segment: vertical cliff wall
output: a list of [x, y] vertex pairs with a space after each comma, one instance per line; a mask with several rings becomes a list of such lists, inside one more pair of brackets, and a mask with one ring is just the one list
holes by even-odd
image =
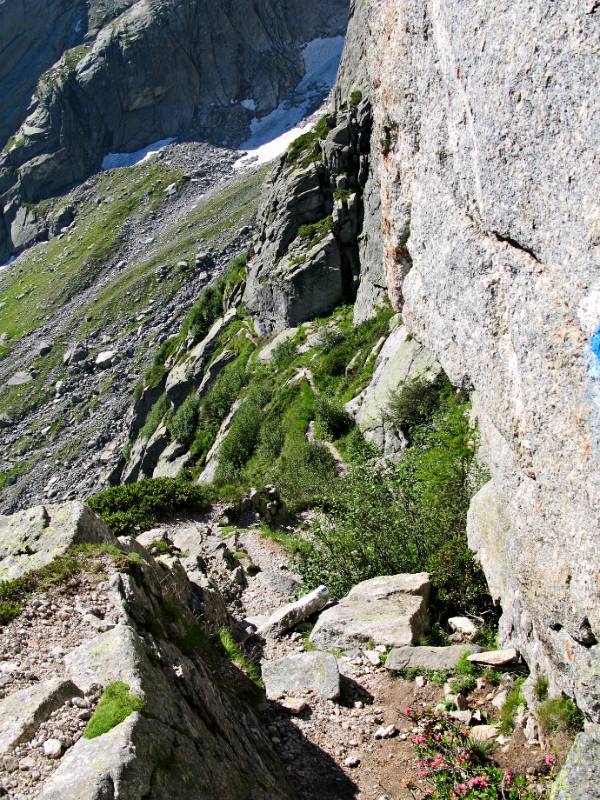
[[598, 175], [600, 130], [598, 53], [600, 6], [588, 0], [466, 4], [457, 0], [370, 0], [367, 11], [354, 7], [349, 38], [357, 52], [365, 49], [374, 113], [375, 168], [380, 173], [384, 264], [389, 291], [414, 335], [433, 351], [456, 384], [475, 390], [485, 458], [492, 469], [492, 482], [475, 498], [470, 515], [470, 542], [481, 558], [491, 589], [503, 606], [502, 635], [517, 645], [533, 669], [550, 675], [552, 686], [572, 694], [590, 719], [600, 720], [600, 491], [599, 466], [600, 400], [600, 228]]

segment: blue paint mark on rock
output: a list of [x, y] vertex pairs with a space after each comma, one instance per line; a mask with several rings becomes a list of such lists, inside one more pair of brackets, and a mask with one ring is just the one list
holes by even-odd
[[590, 345], [593, 353], [598, 361], [600, 363], [600, 325], [590, 339]]

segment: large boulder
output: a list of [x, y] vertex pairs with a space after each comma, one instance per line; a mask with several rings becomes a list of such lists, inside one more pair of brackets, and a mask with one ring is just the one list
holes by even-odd
[[30, 571], [46, 565], [75, 545], [90, 543], [115, 543], [116, 539], [106, 524], [86, 506], [80, 502], [71, 502], [61, 505], [41, 505], [7, 516], [0, 516], [0, 581], [17, 578]]
[[413, 645], [427, 628], [427, 604], [431, 587], [428, 573], [418, 573], [377, 577], [363, 582], [354, 587], [347, 596], [336, 605], [321, 614], [310, 636], [311, 644], [320, 649], [349, 649], [371, 643], [397, 647]]
[[297, 655], [284, 657], [275, 661], [264, 662], [262, 666], [262, 674], [268, 698], [277, 699], [284, 695], [291, 695], [311, 691], [322, 699], [336, 699], [340, 693], [340, 678], [336, 657], [327, 653], [309, 652]]

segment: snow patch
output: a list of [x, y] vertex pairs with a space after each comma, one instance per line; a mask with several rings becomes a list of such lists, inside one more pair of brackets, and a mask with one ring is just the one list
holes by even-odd
[[251, 111], [255, 111], [256, 109], [256, 102], [254, 99], [248, 98], [250, 99], [245, 99], [241, 101], [241, 105], [246, 109]]
[[344, 36], [325, 38], [318, 38], [308, 43], [303, 50], [305, 69], [305, 76], [288, 98], [269, 114], [261, 118], [254, 118], [251, 123], [251, 136], [242, 144], [240, 149], [248, 151], [234, 166], [238, 170], [251, 166], [267, 163], [285, 152], [293, 140], [305, 132], [309, 116], [321, 105], [334, 85], [344, 45]]
[[106, 170], [135, 166], [148, 160], [157, 154], [175, 141], [175, 138], [167, 138], [153, 143], [137, 151], [130, 153], [110, 153], [105, 156], [102, 162], [101, 169]]

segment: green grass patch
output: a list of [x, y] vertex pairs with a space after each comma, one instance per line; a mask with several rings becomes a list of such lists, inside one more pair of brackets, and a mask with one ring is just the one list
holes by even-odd
[[235, 640], [231, 631], [228, 627], [222, 626], [218, 632], [218, 640], [221, 652], [223, 656], [235, 664], [246, 674], [252, 685], [253, 689], [251, 693], [251, 697], [254, 702], [259, 703], [264, 699], [264, 684], [258, 667], [247, 658], [240, 646]]
[[563, 730], [568, 730], [574, 732], [583, 731], [584, 719], [583, 715], [572, 700], [563, 696], [559, 696], [544, 701], [537, 709], [537, 716], [541, 733], [545, 735]]
[[310, 246], [314, 246], [325, 238], [333, 229], [333, 220], [331, 216], [328, 216], [323, 219], [315, 223], [301, 226], [298, 231], [298, 236], [303, 239], [307, 240]]
[[533, 692], [536, 699], [539, 703], [541, 703], [547, 700], [548, 696], [549, 683], [548, 678], [544, 675], [541, 674], [536, 677], [533, 688]]
[[124, 721], [133, 713], [143, 711], [143, 704], [140, 698], [132, 694], [128, 685], [120, 681], [116, 681], [107, 686], [100, 699], [93, 715], [89, 721], [83, 734], [85, 739], [93, 739], [106, 733]]
[[508, 734], [512, 732], [514, 728], [516, 717], [520, 709], [524, 709], [527, 704], [521, 689], [525, 679], [524, 677], [519, 677], [512, 688], [508, 693], [506, 700], [499, 713], [500, 729], [501, 733]]

